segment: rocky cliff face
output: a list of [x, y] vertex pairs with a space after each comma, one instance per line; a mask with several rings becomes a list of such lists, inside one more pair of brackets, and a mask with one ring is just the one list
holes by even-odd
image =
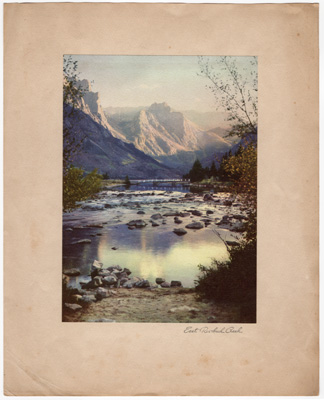
[[188, 171], [197, 157], [208, 165], [212, 162], [212, 158], [229, 150], [232, 143], [226, 139], [216, 130], [205, 131], [187, 118], [180, 112], [173, 111], [166, 103], [154, 103], [149, 107], [141, 110], [134, 114], [130, 115], [126, 112], [124, 114], [112, 115], [108, 115], [108, 120], [110, 124], [114, 126], [114, 130], [119, 132], [118, 137], [127, 142], [132, 143], [140, 150], [167, 165], [177, 168], [183, 173]]
[[81, 99], [80, 105], [80, 109], [86, 114], [90, 116], [94, 121], [106, 128], [110, 131], [112, 135], [120, 139], [123, 139], [122, 135], [117, 131], [108, 123], [107, 119], [100, 102], [100, 96], [98, 92], [93, 92], [92, 90], [91, 83], [85, 79], [80, 81], [79, 80], [79, 84], [84, 91], [84, 95]]
[[127, 175], [131, 178], [139, 179], [150, 178], [175, 178], [180, 177], [178, 172], [167, 167], [135, 148], [133, 144], [124, 142], [116, 137], [118, 135], [108, 122], [102, 108], [100, 103], [99, 94], [91, 91], [91, 85], [86, 79], [80, 82], [85, 92], [78, 105], [78, 109], [71, 112], [72, 108], [68, 105], [64, 104], [64, 116], [63, 127], [69, 131], [71, 136], [75, 138], [77, 143], [83, 142], [79, 151], [73, 156], [73, 165], [84, 168], [87, 172], [97, 168], [100, 173], [107, 173], [113, 178], [123, 178]]

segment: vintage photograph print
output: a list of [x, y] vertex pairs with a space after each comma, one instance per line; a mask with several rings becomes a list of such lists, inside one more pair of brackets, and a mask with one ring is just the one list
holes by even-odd
[[63, 203], [62, 320], [66, 322], [81, 322], [222, 323], [256, 323], [257, 273], [256, 259], [257, 239], [257, 153], [258, 115], [258, 58], [250, 56], [128, 56], [102, 55], [63, 55]]

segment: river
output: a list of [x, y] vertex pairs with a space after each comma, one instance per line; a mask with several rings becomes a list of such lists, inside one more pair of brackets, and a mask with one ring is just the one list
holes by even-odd
[[[150, 183], [131, 186], [130, 188], [116, 187], [101, 192], [97, 199], [80, 203], [80, 208], [68, 213], [63, 213], [63, 269], [76, 268], [80, 270], [81, 276], [68, 278], [70, 286], [80, 287], [79, 283], [90, 280], [89, 271], [94, 260], [101, 262], [105, 268], [114, 265], [128, 268], [132, 271], [132, 275], [149, 280], [153, 285], [158, 277], [163, 278], [168, 282], [179, 279], [184, 287], [193, 287], [199, 273], [198, 264], [208, 266], [214, 258], [221, 261], [228, 259], [228, 253], [223, 241], [216, 235], [215, 230], [225, 240], [236, 240], [240, 238], [240, 234], [232, 232], [224, 227], [216, 225], [229, 211], [228, 207], [222, 204], [229, 196], [223, 193], [214, 194], [214, 201], [204, 201], [202, 195], [195, 195], [190, 199], [184, 196], [189, 191], [189, 187], [178, 184], [168, 185], [164, 183], [154, 185]], [[156, 221], [159, 226], [152, 226], [150, 219], [153, 214], [159, 213], [163, 215], [171, 212], [180, 212], [190, 214], [183, 217], [178, 217], [183, 223], [176, 224], [173, 216], [166, 216]], [[195, 230], [185, 228], [186, 224], [206, 218], [210, 219], [204, 228]], [[144, 220], [148, 225], [143, 228], [129, 230], [127, 222], [138, 219]], [[180, 237], [173, 232], [173, 228], [184, 228], [188, 233]], [[74, 244], [81, 239], [90, 239], [92, 243]], [[194, 210], [199, 210], [203, 215], [195, 216], [190, 213]], [[235, 212], [239, 212], [239, 205], [234, 204]]]

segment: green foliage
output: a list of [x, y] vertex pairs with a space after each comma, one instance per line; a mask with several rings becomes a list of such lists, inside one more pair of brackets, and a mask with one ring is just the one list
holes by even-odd
[[85, 200], [90, 197], [99, 192], [101, 188], [102, 176], [97, 173], [97, 169], [95, 169], [90, 173], [84, 176], [84, 171], [80, 168], [70, 167], [67, 171], [63, 178], [63, 210], [66, 211], [73, 209], [75, 206], [76, 202]]
[[246, 322], [255, 322], [256, 310], [256, 241], [242, 243], [238, 246], [234, 246], [229, 251], [231, 259], [227, 262], [220, 262], [215, 259], [210, 267], [199, 265], [200, 275], [196, 281], [196, 291], [200, 297], [219, 302], [237, 303], [241, 304]]
[[201, 162], [197, 159], [194, 163], [192, 168], [189, 172], [188, 174], [184, 175], [184, 179], [190, 179], [191, 182], [199, 182], [203, 180], [205, 176], [208, 176], [208, 174], [206, 174], [206, 170], [202, 167]]

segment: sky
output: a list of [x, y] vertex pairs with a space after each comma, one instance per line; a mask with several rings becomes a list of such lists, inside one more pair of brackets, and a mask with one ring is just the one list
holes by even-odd
[[[78, 62], [78, 70], [81, 79], [86, 79], [90, 81], [94, 92], [99, 92], [102, 107], [130, 107], [149, 106], [155, 102], [160, 103], [165, 102], [173, 109], [177, 111], [192, 110], [204, 112], [216, 111], [215, 99], [210, 89], [205, 88], [209, 81], [206, 77], [199, 76], [198, 56], [117, 56], [95, 55], [72, 55], [73, 60]], [[235, 57], [242, 67], [250, 68], [249, 57]], [[217, 57], [209, 57], [210, 62], [217, 61]]]

